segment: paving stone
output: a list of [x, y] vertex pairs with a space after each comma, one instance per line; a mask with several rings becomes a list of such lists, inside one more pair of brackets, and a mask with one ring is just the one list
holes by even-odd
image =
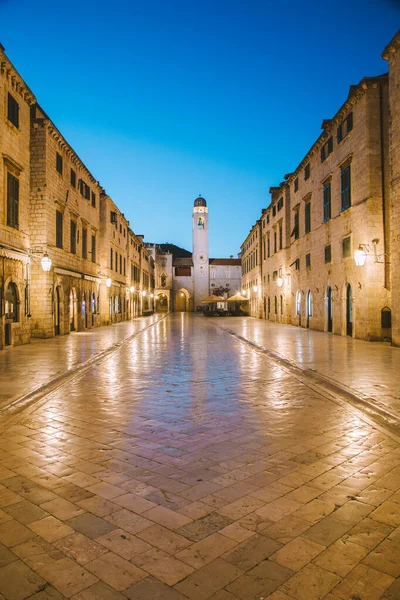
[[108, 551], [108, 553], [86, 564], [85, 568], [95, 575], [105, 583], [115, 590], [120, 591], [124, 590], [134, 583], [139, 581], [147, 576], [147, 573], [137, 567], [114, 553]]
[[337, 520], [333, 517], [329, 516], [322, 520], [302, 534], [304, 537], [322, 545], [328, 546], [345, 534], [352, 528], [352, 524], [344, 521]]
[[377, 546], [381, 541], [390, 535], [394, 528], [367, 517], [356, 525], [343, 536], [343, 541], [348, 541], [365, 547], [371, 550]]
[[46, 582], [40, 576], [35, 573], [27, 566], [19, 560], [18, 560], [0, 568], [0, 592], [9, 600], [23, 600], [46, 587]]
[[364, 600], [380, 600], [385, 593], [394, 582], [394, 578], [370, 567], [363, 565], [358, 565], [344, 578], [342, 582], [333, 589], [334, 596], [343, 600], [353, 599], [358, 597]]
[[13, 520], [0, 524], [0, 543], [1, 543], [8, 547], [12, 547], [30, 539], [36, 537], [36, 533], [35, 533], [17, 521]]
[[368, 551], [365, 547], [346, 541], [339, 539], [317, 557], [313, 562], [316, 565], [334, 573], [340, 577], [344, 577], [367, 555]]
[[89, 513], [85, 513], [68, 521], [68, 525], [77, 531], [92, 539], [99, 537], [118, 528], [111, 523], [101, 518]]
[[325, 550], [325, 546], [316, 543], [300, 536], [289, 542], [270, 557], [270, 560], [275, 562], [294, 571], [298, 571], [305, 566]]
[[365, 564], [391, 576], [396, 578], [400, 576], [400, 544], [394, 540], [388, 538], [379, 544], [362, 562]]
[[73, 600], [124, 600], [126, 596], [123, 595], [111, 588], [103, 582], [99, 581], [81, 592], [73, 596]]
[[176, 585], [175, 589], [185, 596], [192, 600], [205, 600], [228, 585], [237, 578], [244, 572], [233, 565], [219, 558], [196, 571], [181, 582]]
[[49, 542], [53, 542], [64, 537], [73, 533], [74, 529], [61, 521], [52, 516], [48, 516], [50, 517], [45, 517], [37, 521], [32, 522], [28, 526], [33, 532], [43, 538]]
[[4, 509], [10, 516], [18, 521], [23, 524], [27, 524], [40, 519], [43, 517], [48, 515], [45, 510], [30, 502], [26, 501], [23, 501], [16, 504], [9, 506]]
[[198, 519], [176, 530], [176, 532], [192, 541], [200, 541], [206, 537], [215, 533], [232, 523], [232, 520], [224, 516], [217, 513], [212, 513], [200, 519]]
[[125, 509], [123, 509], [106, 516], [104, 519], [115, 526], [115, 528], [120, 528], [125, 530], [132, 534], [135, 534], [151, 526], [153, 522], [148, 519], [129, 510]]
[[[158, 580], [154, 578], [146, 578], [124, 590], [124, 596], [131, 600], [185, 600], [187, 597]], [[82, 600], [91, 600], [90, 598], [86, 599], [82, 598]], [[94, 597], [93, 600], [97, 600]], [[110, 600], [114, 600], [111, 597]]]
[[262, 562], [227, 586], [227, 590], [236, 598], [243, 600], [253, 600], [256, 598], [267, 597], [294, 574], [292, 570], [267, 560]]
[[[309, 564], [298, 572], [281, 586], [281, 591], [298, 600], [310, 600], [311, 598], [320, 599], [324, 598], [342, 579], [332, 573], [314, 565]], [[350, 596], [346, 599], [349, 600]]]
[[84, 499], [77, 502], [78, 506], [83, 509], [94, 514], [99, 517], [103, 517], [117, 511], [121, 508], [119, 505], [115, 504], [97, 496], [91, 496], [90, 498]]
[[222, 558], [244, 571], [246, 571], [252, 568], [260, 562], [281, 548], [281, 544], [273, 540], [258, 534], [255, 535], [238, 545], [234, 548], [223, 555]]
[[165, 583], [171, 586], [184, 579], [193, 572], [194, 569], [187, 564], [156, 548], [153, 548], [137, 556], [132, 559], [132, 562], [141, 568]]
[[71, 519], [83, 513], [84, 510], [76, 506], [72, 503], [62, 498], [56, 500], [52, 500], [41, 505], [40, 508], [56, 517], [58, 519], [62, 520], [66, 520]]
[[188, 547], [191, 543], [188, 539], [166, 528], [159, 525], [154, 525], [137, 533], [137, 537], [151, 545], [160, 549], [170, 554], [174, 555], [180, 551]]
[[78, 564], [83, 565], [91, 561], [107, 552], [106, 548], [80, 533], [74, 533], [53, 542], [53, 545], [61, 551], [67, 556], [75, 560]]
[[237, 542], [217, 533], [209, 536], [201, 541], [195, 543], [175, 555], [179, 559], [196, 569], [202, 567], [231, 549], [237, 545]]
[[97, 538], [96, 539], [97, 542], [109, 550], [127, 560], [131, 560], [132, 558], [149, 550], [152, 549], [151, 545], [121, 529], [117, 529], [113, 531]]

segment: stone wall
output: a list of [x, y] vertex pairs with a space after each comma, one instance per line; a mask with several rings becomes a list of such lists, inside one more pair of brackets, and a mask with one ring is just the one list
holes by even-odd
[[390, 207], [391, 213], [390, 222], [391, 226], [390, 243], [390, 252], [392, 272], [392, 312], [393, 316], [392, 323], [392, 340], [393, 344], [400, 346], [400, 139], [399, 135], [400, 127], [400, 32], [398, 32], [383, 53], [383, 57], [389, 61], [389, 104], [390, 108], [389, 117], [390, 121], [389, 136], [389, 162], [390, 166], [388, 178], [390, 189]]

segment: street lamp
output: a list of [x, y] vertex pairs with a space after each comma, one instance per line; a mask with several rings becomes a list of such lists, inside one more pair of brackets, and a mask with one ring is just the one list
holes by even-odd
[[241, 292], [243, 296], [246, 296], [246, 290], [244, 289], [243, 288]]
[[106, 281], [106, 285], [109, 289], [111, 287], [112, 281], [110, 278], [107, 278]]
[[130, 286], [129, 290], [131, 292], [129, 293], [134, 293], [135, 289], [134, 286]]
[[143, 290], [142, 293], [143, 298], [145, 295], [146, 297], [146, 292], [147, 294], [146, 290]]
[[40, 262], [41, 262], [41, 265], [44, 272], [49, 272], [52, 264], [52, 262], [47, 252], [45, 252]]
[[258, 291], [258, 287], [259, 286], [255, 285], [253, 287], [253, 292], [257, 293]]
[[278, 277], [277, 280], [277, 285], [278, 287], [282, 287], [283, 283], [283, 279], [282, 277]]
[[354, 259], [357, 267], [358, 266], [364, 266], [366, 261], [367, 255], [364, 244], [360, 244], [358, 249], [354, 252]]

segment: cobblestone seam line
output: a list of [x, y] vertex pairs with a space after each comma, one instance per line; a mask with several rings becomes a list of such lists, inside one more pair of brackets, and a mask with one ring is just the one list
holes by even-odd
[[37, 387], [30, 392], [24, 395], [10, 400], [4, 405], [0, 407], [0, 416], [11, 416], [17, 414], [33, 405], [35, 405], [42, 399], [50, 393], [73, 379], [87, 370], [95, 364], [104, 359], [124, 345], [146, 330], [152, 327], [167, 317], [169, 315], [165, 315], [134, 333], [127, 336], [85, 361], [73, 367], [65, 372], [45, 383]]
[[386, 406], [375, 399], [360, 393], [332, 379], [313, 370], [302, 368], [300, 364], [285, 357], [276, 352], [267, 349], [251, 341], [229, 329], [214, 323], [209, 323], [232, 336], [242, 343], [252, 347], [257, 351], [271, 359], [288, 372], [300, 380], [306, 385], [315, 391], [330, 399], [343, 401], [351, 405], [362, 412], [374, 422], [384, 428], [386, 432], [390, 432], [397, 441], [400, 441], [400, 416], [397, 411], [389, 411]]

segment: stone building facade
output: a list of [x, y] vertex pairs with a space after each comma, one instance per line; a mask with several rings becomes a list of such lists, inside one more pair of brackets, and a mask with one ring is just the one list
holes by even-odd
[[[251, 315], [372, 341], [390, 339], [392, 334], [390, 326], [391, 304], [390, 224], [391, 220], [388, 179], [388, 76], [363, 78], [357, 86], [351, 86], [348, 98], [333, 118], [322, 122], [322, 133], [293, 173], [288, 174], [279, 186], [271, 189], [271, 204], [263, 213], [242, 246], [244, 270], [242, 283], [250, 298]], [[357, 267], [354, 258], [356, 249], [362, 253], [365, 265]]]
[[[153, 311], [154, 262], [144, 245], [142, 236], [136, 236], [130, 228], [128, 221], [37, 102], [33, 95], [0, 47], [0, 186], [0, 349], [5, 345], [16, 345], [29, 342], [30, 337], [51, 337], [84, 330], [138, 316]], [[47, 260], [48, 271], [43, 269], [42, 260]]]
[[392, 269], [391, 277], [392, 287], [392, 308], [393, 312], [392, 333], [392, 340], [395, 345], [400, 346], [400, 133], [400, 30], [383, 52], [383, 58], [387, 60], [389, 65], [389, 169], [388, 182], [390, 190], [391, 229], [390, 240], [390, 253]]
[[30, 149], [29, 145], [30, 117], [30, 108], [36, 101], [34, 96], [4, 53], [4, 48], [0, 45], [0, 221], [0, 349], [5, 345], [15, 345], [28, 342], [30, 337], [29, 313], [30, 249], [29, 223], [30, 219], [29, 203], [30, 191]]

